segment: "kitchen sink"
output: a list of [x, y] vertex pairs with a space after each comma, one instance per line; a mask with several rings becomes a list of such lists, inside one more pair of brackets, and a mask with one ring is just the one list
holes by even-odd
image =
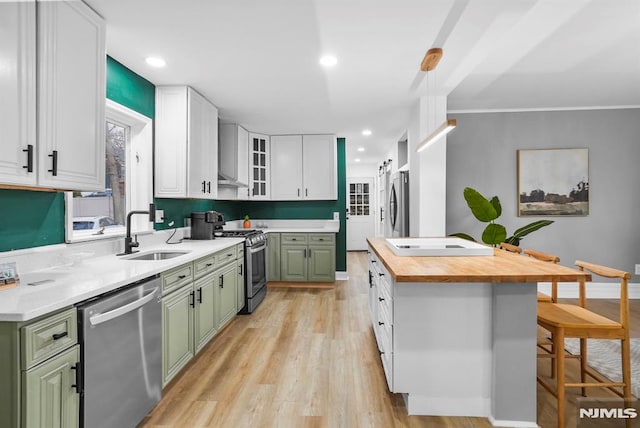
[[141, 260], [145, 261], [152, 260], [164, 260], [169, 259], [183, 255], [189, 253], [189, 251], [151, 251], [149, 252], [140, 253], [125, 257], [122, 259], [129, 260]]

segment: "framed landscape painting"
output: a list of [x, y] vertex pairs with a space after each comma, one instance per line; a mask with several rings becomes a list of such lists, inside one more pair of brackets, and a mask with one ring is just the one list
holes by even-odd
[[518, 150], [517, 155], [518, 179], [518, 216], [587, 216], [589, 211], [588, 148], [573, 148], [571, 149], [546, 149]]

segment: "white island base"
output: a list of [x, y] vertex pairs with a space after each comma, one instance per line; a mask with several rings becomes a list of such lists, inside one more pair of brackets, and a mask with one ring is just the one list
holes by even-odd
[[373, 252], [370, 252], [370, 305], [375, 333], [390, 391], [403, 394], [408, 413], [412, 415], [456, 416], [486, 417], [494, 426], [515, 427], [536, 427], [536, 283], [430, 282], [396, 282]]

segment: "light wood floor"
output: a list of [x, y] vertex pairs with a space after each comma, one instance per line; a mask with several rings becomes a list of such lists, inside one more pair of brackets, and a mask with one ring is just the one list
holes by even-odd
[[[348, 253], [349, 281], [336, 282], [336, 288], [297, 288], [271, 287], [263, 304], [251, 316], [238, 316], [185, 368], [163, 392], [163, 399], [139, 426], [144, 427], [410, 427], [491, 427], [484, 418], [465, 418], [408, 416], [401, 395], [390, 393], [387, 388], [369, 318], [366, 253]], [[555, 423], [555, 400], [539, 387], [538, 394], [538, 423], [543, 427], [553, 427]], [[632, 301], [632, 325], [640, 326], [639, 301]], [[631, 333], [640, 338], [640, 327]], [[576, 399], [570, 399], [569, 406], [573, 406]], [[609, 303], [600, 301], [605, 308]]]

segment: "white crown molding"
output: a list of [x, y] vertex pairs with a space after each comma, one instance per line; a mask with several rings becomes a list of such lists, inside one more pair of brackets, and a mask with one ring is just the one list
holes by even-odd
[[524, 112], [534, 112], [557, 111], [575, 111], [598, 110], [611, 110], [634, 109], [640, 109], [640, 105], [620, 105], [618, 106], [590, 106], [586, 107], [582, 106], [580, 107], [551, 107], [529, 108], [496, 109], [457, 109], [448, 110], [446, 114], [458, 114], [481, 113], [501, 113]]

